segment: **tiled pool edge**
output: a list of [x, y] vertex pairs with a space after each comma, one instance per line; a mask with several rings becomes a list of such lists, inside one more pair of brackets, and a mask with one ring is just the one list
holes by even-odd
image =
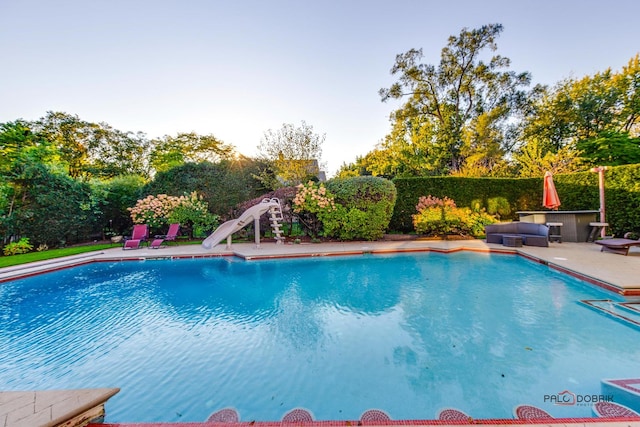
[[89, 427], [203, 427], [207, 426], [246, 427], [351, 427], [361, 426], [372, 427], [415, 426], [460, 426], [481, 425], [485, 427], [497, 427], [506, 425], [533, 426], [539, 426], [544, 425], [550, 427], [576, 426], [581, 425], [592, 427], [600, 426], [613, 427], [640, 427], [640, 418], [559, 418], [555, 419], [524, 420], [520, 419], [472, 419], [468, 422], [457, 422], [434, 420], [392, 420], [384, 422], [377, 422], [363, 423], [357, 420], [299, 422], [291, 423], [254, 421], [233, 423], [204, 422], [164, 423], [120, 423], [90, 424]]

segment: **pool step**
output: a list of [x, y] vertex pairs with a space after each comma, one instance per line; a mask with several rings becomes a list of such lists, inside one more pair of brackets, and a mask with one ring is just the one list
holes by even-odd
[[618, 302], [607, 299], [602, 300], [581, 300], [580, 303], [588, 307], [624, 323], [629, 326], [640, 329], [640, 302]]
[[601, 379], [601, 389], [603, 395], [610, 395], [613, 397], [613, 401], [629, 408], [637, 412], [640, 412], [640, 378], [622, 379]]

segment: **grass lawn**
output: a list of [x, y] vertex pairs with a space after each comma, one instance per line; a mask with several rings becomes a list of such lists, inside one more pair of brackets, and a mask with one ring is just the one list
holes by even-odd
[[38, 252], [32, 252], [24, 254], [5, 256], [0, 256], [0, 268], [23, 264], [67, 256], [116, 247], [116, 245], [108, 243], [104, 244], [86, 245], [69, 247], [67, 248], [54, 249]]

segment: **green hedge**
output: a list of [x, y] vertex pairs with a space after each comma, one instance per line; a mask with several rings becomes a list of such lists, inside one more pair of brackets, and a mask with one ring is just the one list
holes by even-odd
[[459, 207], [468, 207], [475, 210], [485, 209], [489, 213], [498, 215], [501, 220], [516, 219], [516, 210], [532, 210], [539, 209], [542, 196], [541, 179], [472, 178], [454, 177], [425, 177], [423, 178], [400, 178], [394, 179], [398, 195], [390, 226], [392, 230], [408, 232], [413, 230], [412, 215], [416, 213], [416, 206], [420, 197], [430, 195], [440, 198], [448, 197], [454, 200]]
[[388, 227], [394, 208], [396, 197], [396, 188], [392, 182], [384, 178], [368, 176], [359, 176], [346, 178], [336, 178], [326, 182], [326, 187], [335, 197], [335, 202], [344, 207], [344, 214], [340, 226], [331, 233], [343, 240], [361, 239], [374, 240], [381, 238]]
[[[523, 179], [492, 178], [425, 177], [423, 178], [397, 178], [393, 181], [397, 190], [397, 199], [393, 215], [389, 226], [391, 230], [407, 232], [413, 231], [412, 215], [416, 213], [415, 207], [420, 196], [430, 195], [442, 198], [446, 196], [454, 200], [459, 207], [465, 206], [475, 209], [485, 209], [492, 214], [498, 214], [501, 220], [517, 220], [516, 212], [523, 210], [546, 210], [542, 205], [543, 177]], [[610, 231], [618, 236], [628, 231], [640, 232], [640, 164], [611, 167], [605, 173], [605, 193], [606, 219], [610, 226]], [[598, 174], [591, 171], [571, 174], [554, 176], [554, 182], [562, 204], [560, 210], [599, 210]]]

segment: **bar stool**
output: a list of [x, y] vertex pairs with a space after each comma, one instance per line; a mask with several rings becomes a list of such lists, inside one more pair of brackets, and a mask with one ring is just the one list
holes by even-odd
[[549, 242], [554, 242], [562, 243], [562, 236], [561, 229], [564, 223], [560, 222], [547, 222], [546, 224], [549, 228]]
[[591, 228], [589, 235], [588, 234], [587, 242], [593, 242], [600, 233], [602, 229], [609, 226], [609, 224], [604, 222], [590, 222], [589, 224]]

